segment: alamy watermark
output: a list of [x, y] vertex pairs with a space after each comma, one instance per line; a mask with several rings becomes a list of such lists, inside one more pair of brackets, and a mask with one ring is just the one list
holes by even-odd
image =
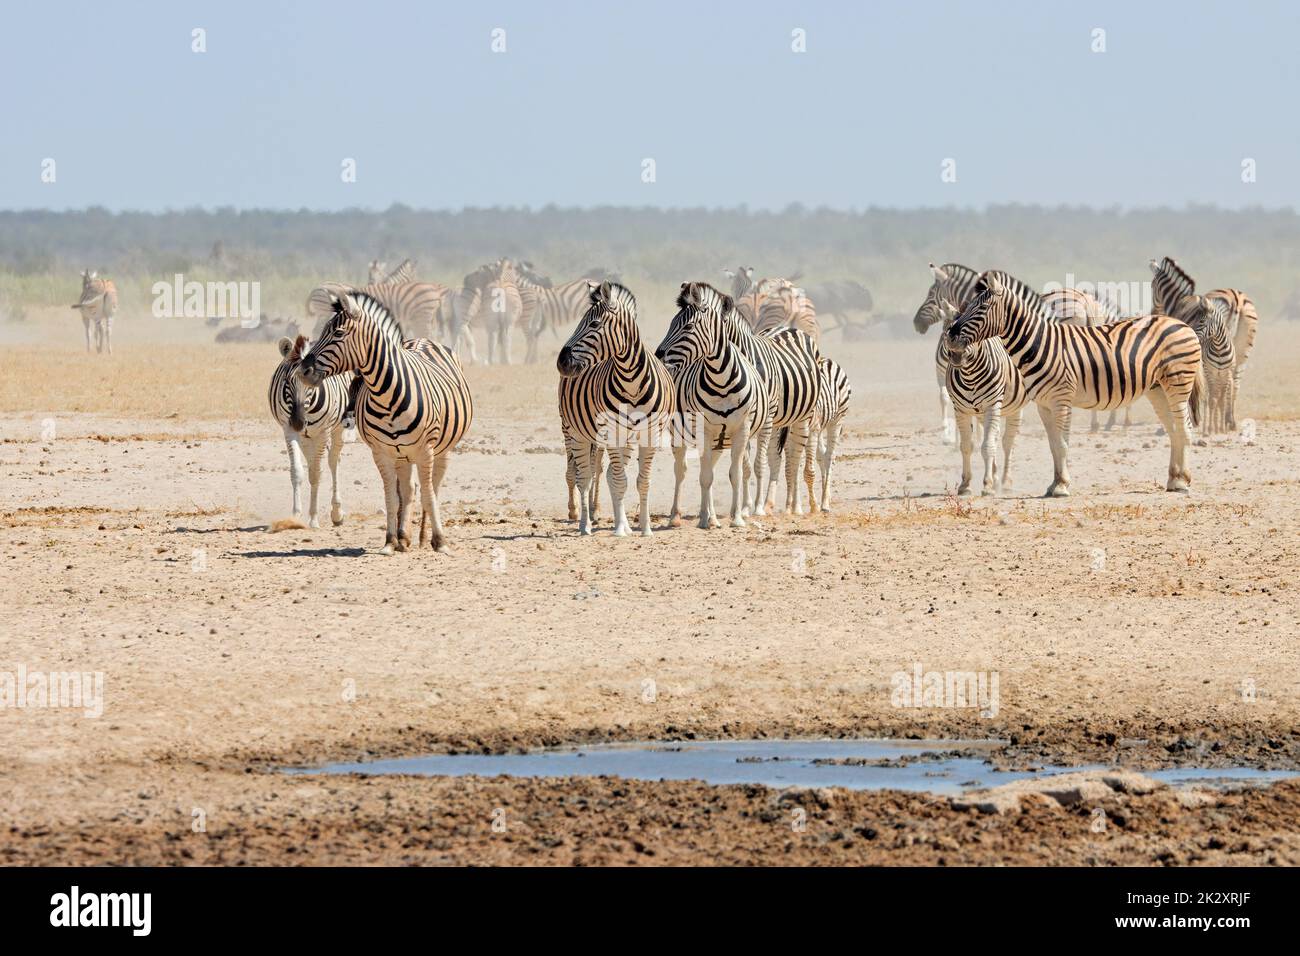
[[93, 719], [102, 716], [104, 707], [104, 672], [28, 671], [25, 665], [20, 664], [16, 671], [0, 671], [0, 709], [81, 709], [85, 717]]
[[921, 662], [915, 662], [911, 671], [897, 671], [891, 677], [891, 705], [897, 708], [978, 708], [980, 717], [995, 718], [999, 710], [999, 675], [997, 671], [926, 671]]
[[260, 323], [261, 312], [260, 299], [260, 281], [209, 281], [205, 283], [194, 280], [186, 281], [183, 274], [176, 273], [171, 282], [158, 281], [150, 288], [153, 296], [152, 313], [155, 318], [183, 318], [238, 317], [242, 328], [256, 328]]

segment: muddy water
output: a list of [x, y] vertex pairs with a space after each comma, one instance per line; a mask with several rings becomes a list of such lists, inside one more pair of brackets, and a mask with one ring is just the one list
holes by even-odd
[[[772, 787], [840, 787], [852, 789], [890, 789], [947, 794], [1000, 785], [1023, 778], [1097, 767], [1044, 766], [1034, 771], [996, 771], [985, 759], [999, 749], [1003, 742], [983, 740], [943, 740], [913, 741], [861, 739], [857, 740], [780, 740], [661, 742], [603, 745], [499, 755], [431, 755], [357, 763], [340, 763], [318, 768], [294, 768], [291, 773], [357, 773], [369, 775], [401, 774], [435, 776], [468, 775], [530, 777], [609, 776], [646, 780], [702, 780], [711, 784], [760, 784]], [[1181, 768], [1149, 772], [1149, 776], [1173, 785], [1222, 786], [1271, 783], [1300, 773], [1239, 768], [1206, 770]]]

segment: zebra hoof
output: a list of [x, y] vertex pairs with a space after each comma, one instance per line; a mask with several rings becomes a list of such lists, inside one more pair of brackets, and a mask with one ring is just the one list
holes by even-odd
[[379, 551], [380, 554], [386, 556], [390, 556], [394, 554], [394, 546], [390, 543], [386, 543]]
[[310, 529], [317, 530], [320, 528], [320, 523], [318, 517], [312, 517], [308, 523], [308, 526]]
[[570, 508], [568, 514], [568, 520], [571, 521], [577, 520], [578, 517], [577, 510], [573, 508]]
[[1053, 483], [1047, 491], [1044, 497], [1070, 497], [1070, 492], [1068, 486], [1060, 483]]
[[683, 523], [682, 520], [681, 515], [677, 513], [673, 513], [670, 517], [669, 522], [669, 526], [675, 528], [681, 527]]
[[1181, 493], [1185, 494], [1190, 492], [1190, 484], [1188, 480], [1180, 476], [1170, 478], [1167, 484], [1167, 491]]
[[331, 516], [332, 525], [336, 527], [342, 525], [345, 519], [343, 513], [341, 512]]
[[967, 486], [961, 486], [957, 491], [957, 497], [971, 497], [972, 493], [971, 489]]
[[994, 497], [998, 490], [995, 487], [985, 486], [981, 491], [981, 497]]
[[742, 516], [737, 516], [731, 519], [730, 524], [731, 528], [745, 528], [747, 525]]

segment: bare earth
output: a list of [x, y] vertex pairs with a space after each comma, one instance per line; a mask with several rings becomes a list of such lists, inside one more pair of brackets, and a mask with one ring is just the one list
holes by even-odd
[[[1051, 457], [1031, 409], [1013, 463], [1014, 489], [999, 497], [955, 499], [958, 453], [940, 443], [931, 339], [827, 346], [852, 377], [855, 401], [835, 474], [835, 514], [758, 518], [745, 530], [665, 527], [672, 486], [670, 455], [658, 456], [652, 489], [655, 537], [579, 539], [566, 516], [553, 365], [470, 370], [478, 416], [443, 486], [453, 554], [377, 555], [383, 536], [377, 473], [364, 447], [348, 446], [341, 469], [347, 520], [340, 528], [268, 530], [290, 510], [284, 442], [263, 409], [275, 346], [151, 347], [125, 336], [114, 358], [80, 356], [69, 344], [9, 347], [0, 421], [0, 670], [103, 672], [103, 717], [57, 708], [0, 709], [0, 863], [84, 863], [1300, 863], [1300, 782], [1189, 802], [1168, 791], [1107, 797], [1108, 830], [1090, 831], [1091, 806], [1031, 801], [1009, 815], [955, 809], [942, 797], [619, 781], [282, 777], [276, 767], [440, 750], [490, 751], [603, 740], [810, 736], [1007, 738], [1011, 763], [1300, 767], [1300, 502], [1300, 327], [1263, 327], [1241, 401], [1255, 441], [1226, 436], [1191, 450], [1192, 494], [1163, 492], [1168, 447], [1144, 402], [1132, 430], [1092, 435], [1077, 411], [1071, 452], [1074, 498], [1043, 501]], [[1001, 701], [992, 719], [970, 709], [893, 707], [891, 674], [923, 668], [997, 672]], [[694, 465], [685, 490], [688, 514], [699, 505]], [[713, 486], [724, 509], [731, 493], [722, 467]], [[791, 829], [791, 806], [807, 810], [806, 831]]]

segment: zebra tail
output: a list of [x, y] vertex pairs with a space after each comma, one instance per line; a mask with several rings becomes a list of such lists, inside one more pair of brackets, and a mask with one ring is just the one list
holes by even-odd
[[1201, 395], [1205, 386], [1203, 369], [1199, 367], [1194, 378], [1188, 400], [1191, 422], [1194, 427], [1199, 428], [1201, 413]]
[[789, 430], [788, 426], [780, 429], [777, 442], [777, 450], [778, 454], [783, 453], [789, 434]]

